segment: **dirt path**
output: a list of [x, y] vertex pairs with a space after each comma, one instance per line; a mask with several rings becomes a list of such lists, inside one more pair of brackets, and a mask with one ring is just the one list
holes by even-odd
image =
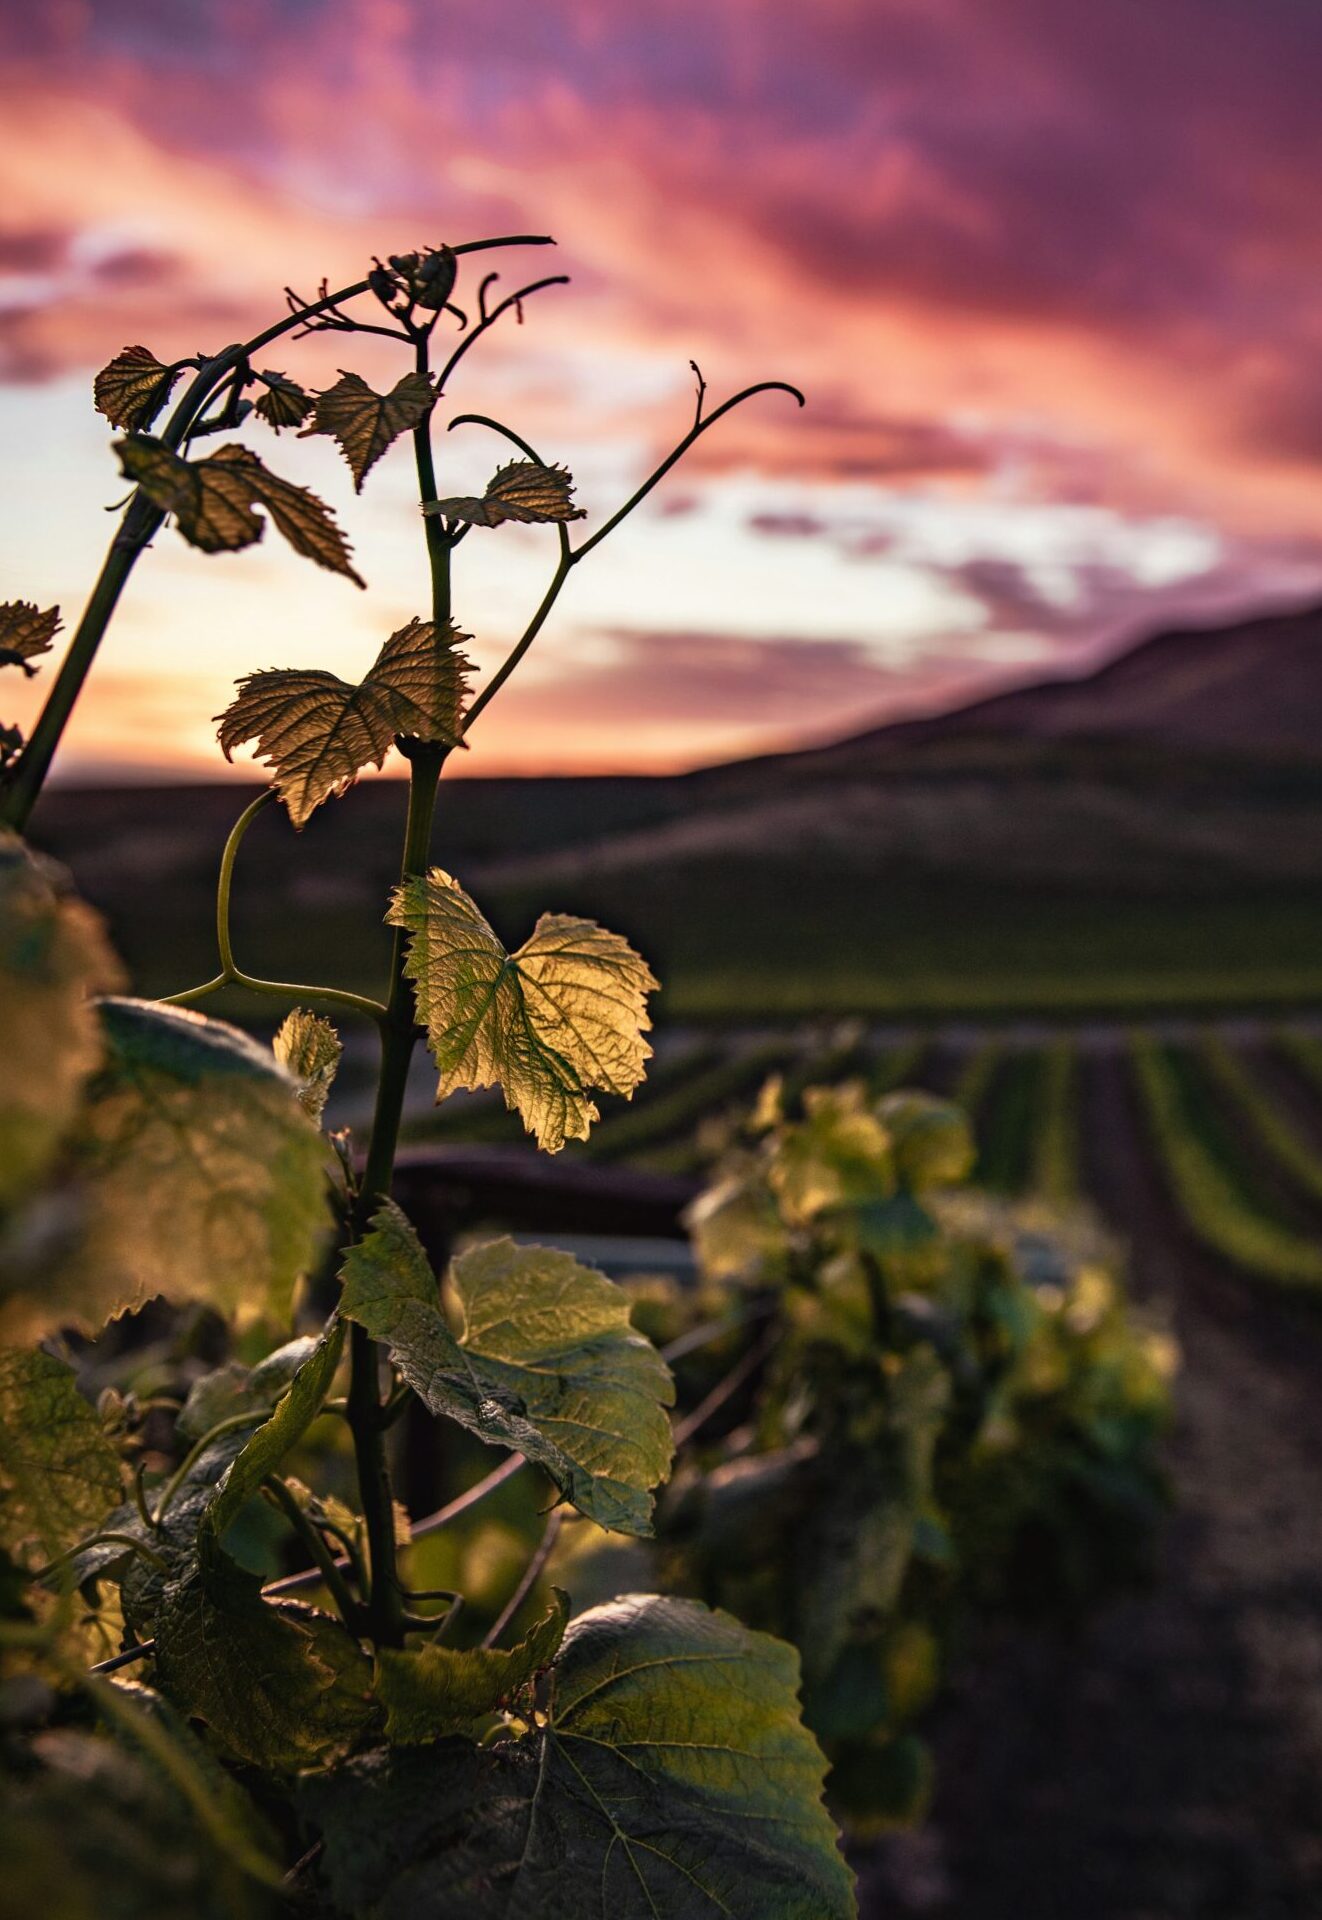
[[994, 1650], [948, 1705], [937, 1733], [939, 1788], [929, 1827], [884, 1847], [863, 1869], [865, 1914], [924, 1914], [962, 1920], [1310, 1920], [1322, 1913], [1322, 1314], [1257, 1291], [1187, 1241], [1146, 1153], [1122, 1060], [1098, 1054], [1087, 1064], [1084, 1125], [1090, 1190], [1132, 1244], [1134, 1293], [1170, 1315], [1186, 1357], [1168, 1460], [1178, 1493], [1157, 1590], [1118, 1605], [1080, 1642], [1023, 1638]]

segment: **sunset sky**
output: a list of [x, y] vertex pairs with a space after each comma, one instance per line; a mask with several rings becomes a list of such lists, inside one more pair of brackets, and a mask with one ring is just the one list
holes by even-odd
[[[759, 377], [794, 380], [809, 406], [768, 395], [728, 422], [576, 576], [526, 669], [474, 732], [470, 772], [671, 768], [849, 731], [1005, 681], [1083, 664], [1158, 624], [1322, 596], [1322, 9], [1306, 0], [784, 0], [498, 0], [467, 7], [398, 0], [0, 0], [0, 597], [60, 602], [71, 627], [99, 564], [122, 488], [90, 374], [128, 342], [168, 359], [242, 338], [280, 314], [283, 288], [352, 281], [375, 253], [505, 231], [549, 231], [558, 251], [504, 257], [502, 289], [549, 270], [573, 275], [468, 361], [448, 408], [503, 416], [575, 473], [590, 532], [689, 423], [696, 359], [715, 399]], [[385, 457], [358, 500], [333, 444], [252, 428], [243, 435], [280, 474], [318, 488], [348, 528], [368, 593], [307, 565], [272, 537], [239, 556], [204, 557], [167, 530], [140, 565], [66, 745], [65, 774], [188, 777], [223, 770], [210, 724], [240, 673], [274, 665], [323, 666], [357, 679], [388, 632], [426, 607], [425, 566], [407, 445]], [[555, 557], [552, 535], [509, 527], [469, 538], [458, 557], [456, 612], [488, 670], [519, 630]], [[347, 364], [384, 383], [391, 349], [334, 339], [275, 347], [259, 362], [325, 385]], [[503, 455], [492, 437], [469, 428], [446, 444], [442, 492], [477, 491]], [[29, 719], [43, 686], [8, 674], [2, 718]]]

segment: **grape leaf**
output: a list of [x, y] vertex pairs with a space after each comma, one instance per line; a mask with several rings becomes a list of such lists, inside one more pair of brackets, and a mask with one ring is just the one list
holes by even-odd
[[561, 1644], [569, 1618], [569, 1596], [556, 1588], [552, 1608], [513, 1649], [484, 1648], [458, 1649], [434, 1642], [415, 1650], [377, 1649], [375, 1693], [386, 1709], [386, 1736], [398, 1745], [421, 1745], [464, 1730], [525, 1693], [538, 1674], [550, 1666]]
[[186, 1715], [202, 1720], [228, 1758], [283, 1774], [332, 1761], [359, 1741], [373, 1717], [371, 1662], [337, 1619], [294, 1600], [266, 1601], [259, 1581], [222, 1555], [212, 1554], [206, 1564], [166, 1588], [155, 1619], [156, 1671], [161, 1687]]
[[338, 383], [317, 395], [312, 422], [300, 437], [325, 434], [336, 438], [353, 474], [355, 490], [361, 492], [366, 474], [399, 435], [416, 427], [434, 404], [435, 395], [430, 374], [416, 371], [405, 374], [386, 395], [378, 394], [356, 373], [342, 371]]
[[227, 444], [200, 461], [185, 460], [151, 436], [141, 435], [115, 443], [123, 471], [162, 512], [174, 514], [184, 538], [204, 552], [237, 551], [262, 539], [265, 523], [254, 507], [260, 503], [293, 549], [326, 568], [345, 575], [361, 587], [365, 584], [350, 564], [348, 545], [330, 510], [312, 493], [270, 473], [254, 453], [237, 443]]
[[257, 377], [265, 386], [255, 403], [255, 412], [277, 432], [283, 428], [301, 426], [314, 406], [313, 398], [297, 383], [282, 373], [271, 370], [261, 370]]
[[317, 1417], [333, 1385], [343, 1346], [343, 1323], [335, 1316], [323, 1331], [266, 1420], [249, 1439], [222, 1478], [207, 1511], [206, 1525], [218, 1539], [268, 1476], [274, 1472]]
[[261, 1312], [287, 1317], [295, 1281], [312, 1264], [323, 1229], [328, 1225], [325, 1141], [298, 1106], [294, 1085], [263, 1048], [233, 1027], [187, 1011], [131, 1000], [107, 1000], [99, 1005], [107, 1064], [89, 1085], [76, 1127], [65, 1142], [63, 1203], [69, 1242], [58, 1257], [49, 1247], [26, 1271], [19, 1257], [6, 1317], [27, 1336], [64, 1325], [92, 1326], [159, 1293], [173, 1300], [199, 1300], [248, 1319]]
[[659, 985], [648, 967], [623, 939], [584, 919], [543, 914], [528, 941], [510, 956], [476, 905], [449, 874], [436, 868], [397, 889], [386, 919], [410, 934], [406, 967], [440, 1075], [438, 1100], [456, 1089], [500, 1085], [508, 1108], [517, 1110], [541, 1147], [555, 1153], [571, 1138], [586, 1139], [599, 1112], [589, 1089], [629, 1095], [642, 1079], [651, 1050], [640, 1036], [647, 1027], [645, 996]]
[[78, 1392], [73, 1371], [64, 1362], [38, 1349], [0, 1349], [0, 1546], [13, 1557], [35, 1547], [38, 1565], [54, 1559], [96, 1528], [121, 1498], [120, 1462], [89, 1402]]
[[125, 348], [94, 377], [94, 402], [97, 410], [114, 426], [132, 432], [146, 427], [163, 405], [183, 369], [164, 365], [145, 346], [136, 345]]
[[616, 1920], [848, 1920], [855, 1912], [851, 1878], [821, 1800], [824, 1760], [796, 1710], [797, 1657], [792, 1648], [693, 1602], [635, 1594], [585, 1613], [571, 1625], [552, 1673], [545, 1727], [481, 1749], [457, 1738], [427, 1748], [375, 1751], [300, 1784], [300, 1804], [324, 1834], [325, 1868], [336, 1906], [359, 1920], [424, 1911], [431, 1920], [510, 1920], [521, 1913], [554, 1920], [600, 1915]]
[[82, 1084], [103, 1055], [99, 1023], [88, 995], [119, 985], [119, 969], [96, 913], [73, 896], [64, 871], [32, 853], [18, 837], [0, 832], [0, 1208], [29, 1194], [73, 1118]]
[[34, 603], [12, 601], [0, 604], [0, 665], [18, 665], [29, 678], [35, 675], [36, 669], [28, 665], [32, 659], [49, 651], [61, 623], [59, 606], [41, 610]]
[[673, 1382], [657, 1351], [631, 1325], [628, 1297], [615, 1284], [560, 1250], [518, 1246], [507, 1238], [467, 1251], [451, 1264], [449, 1276], [462, 1321], [457, 1339], [442, 1311], [437, 1282], [414, 1230], [399, 1207], [388, 1200], [374, 1216], [368, 1235], [345, 1255], [340, 1311], [387, 1345], [405, 1379], [434, 1414], [451, 1418], [491, 1443], [507, 1446], [543, 1466], [572, 1505], [606, 1529], [639, 1535], [651, 1531], [651, 1490], [667, 1473], [674, 1447], [663, 1407], [673, 1404]]
[[530, 524], [562, 523], [585, 517], [585, 511], [572, 504], [573, 481], [566, 468], [526, 460], [508, 463], [497, 471], [481, 497], [453, 497], [423, 504], [423, 513], [480, 527], [496, 527], [508, 521]]
[[955, 1106], [924, 1092], [908, 1090], [888, 1094], [877, 1104], [876, 1113], [891, 1136], [896, 1172], [902, 1185], [914, 1193], [957, 1183], [968, 1177], [977, 1155], [968, 1118]]
[[367, 675], [355, 686], [326, 671], [296, 669], [263, 671], [243, 678], [235, 699], [220, 718], [219, 739], [227, 758], [244, 742], [256, 739], [258, 755], [275, 769], [275, 783], [295, 825], [300, 827], [329, 795], [345, 791], [366, 764], [381, 766], [396, 736], [411, 736], [452, 745], [460, 743], [460, 716], [469, 664], [458, 646], [465, 637], [452, 624], [438, 637], [432, 623], [414, 619], [386, 640]]
[[320, 1124], [343, 1051], [338, 1035], [329, 1020], [299, 1008], [288, 1015], [274, 1038], [273, 1049], [276, 1059], [298, 1084], [298, 1101], [310, 1118]]

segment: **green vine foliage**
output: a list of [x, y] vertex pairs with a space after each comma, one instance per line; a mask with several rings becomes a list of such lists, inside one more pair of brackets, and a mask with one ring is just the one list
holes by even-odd
[[[571, 478], [507, 428], [485, 421], [512, 449], [481, 497], [438, 492], [433, 429], [468, 348], [555, 276], [490, 303], [491, 274], [451, 307], [464, 254], [537, 236], [403, 253], [215, 356], [171, 361], [131, 345], [96, 377], [95, 395], [134, 493], [30, 739], [0, 735], [0, 1790], [0, 1876], [12, 1911], [69, 1916], [431, 1915], [747, 1916], [749, 1920], [842, 1920], [854, 1911], [852, 1882], [823, 1802], [824, 1755], [800, 1714], [798, 1656], [790, 1645], [694, 1599], [635, 1595], [579, 1610], [559, 1591], [538, 1619], [521, 1615], [566, 1512], [633, 1539], [652, 1532], [654, 1499], [671, 1466], [673, 1379], [614, 1284], [560, 1252], [501, 1243], [466, 1249], [441, 1276], [389, 1192], [409, 1060], [424, 1030], [447, 1092], [495, 1083], [545, 1150], [589, 1134], [600, 1096], [629, 1096], [644, 1074], [651, 972], [624, 940], [586, 922], [550, 914], [509, 954], [458, 881], [431, 862], [432, 817], [443, 763], [527, 652], [573, 567], [642, 500], [689, 445], [757, 387], [703, 414], [636, 494], [575, 547]], [[243, 550], [273, 525], [295, 553], [361, 586], [335, 515], [233, 434], [292, 428], [335, 441], [358, 488], [397, 445], [414, 456], [426, 603], [351, 683], [326, 673], [253, 671], [220, 724], [226, 753], [253, 739], [275, 785], [243, 813], [220, 860], [216, 977], [158, 1004], [111, 996], [123, 986], [104, 928], [22, 835], [131, 570], [166, 521], [201, 555]], [[257, 977], [235, 961], [227, 907], [246, 826], [271, 797], [297, 824], [395, 750], [409, 765], [399, 888], [380, 908], [397, 930], [383, 998]], [[464, 1593], [413, 1589], [413, 1542], [448, 1516], [409, 1517], [394, 1495], [391, 1431], [405, 1410], [500, 1450], [501, 1478], [528, 1464], [552, 1509], [544, 1539], [486, 1636], [469, 1624]], [[450, 607], [455, 549], [510, 522], [546, 529], [558, 552], [550, 587], [506, 661], [474, 697]], [[161, 1393], [144, 1358], [130, 1390], [89, 1391], [120, 1316], [165, 1301], [176, 1333], [228, 1327], [231, 1358], [189, 1371], [185, 1397]], [[279, 336], [387, 334], [407, 364], [385, 394], [350, 371], [319, 395], [252, 359]], [[364, 1150], [322, 1126], [342, 1048], [330, 1016], [368, 1020], [381, 1039], [374, 1119]], [[51, 647], [59, 611], [16, 601], [0, 610], [0, 664], [26, 675]], [[222, 986], [285, 1003], [274, 1051], [197, 1008]]]
[[765, 1089], [749, 1135], [731, 1148], [690, 1217], [704, 1282], [696, 1292], [653, 1281], [640, 1288], [635, 1314], [659, 1339], [674, 1340], [704, 1320], [731, 1330], [680, 1367], [685, 1399], [700, 1398], [750, 1346], [748, 1327], [760, 1328], [762, 1363], [725, 1409], [726, 1433], [691, 1447], [662, 1504], [659, 1527], [666, 1584], [724, 1606], [802, 1648], [806, 1717], [832, 1758], [832, 1804], [859, 1834], [913, 1819], [928, 1795], [931, 1765], [916, 1728], [973, 1621], [998, 1613], [1071, 1621], [1111, 1589], [1145, 1576], [1166, 1493], [1157, 1458], [1175, 1355], [1167, 1336], [1132, 1322], [1114, 1278], [1110, 1250], [1086, 1222], [1066, 1223], [963, 1188], [973, 1154], [966, 1121], [952, 1106], [915, 1092], [870, 1099], [861, 1083], [807, 1089], [800, 1118], [786, 1119], [776, 1083]]

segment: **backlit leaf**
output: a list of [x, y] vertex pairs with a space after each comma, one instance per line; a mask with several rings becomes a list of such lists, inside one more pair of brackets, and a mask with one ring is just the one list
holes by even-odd
[[465, 637], [452, 625], [438, 637], [432, 623], [414, 619], [387, 640], [364, 679], [357, 686], [325, 671], [295, 669], [262, 671], [242, 679], [236, 699], [220, 718], [219, 739], [227, 758], [244, 742], [255, 739], [259, 756], [275, 770], [275, 785], [297, 827], [329, 796], [344, 791], [365, 765], [381, 765], [397, 735], [457, 745], [469, 663], [458, 647]]
[[434, 869], [398, 888], [386, 919], [410, 933], [407, 967], [440, 1076], [438, 1100], [457, 1089], [500, 1085], [508, 1107], [517, 1110], [541, 1147], [555, 1153], [570, 1139], [586, 1139], [598, 1113], [591, 1089], [629, 1095], [642, 1079], [651, 1050], [641, 1036], [651, 1024], [645, 1013], [645, 998], [658, 984], [646, 964], [623, 939], [581, 918], [543, 914], [528, 942], [510, 956], [475, 904], [448, 873]]
[[572, 505], [573, 480], [565, 468], [525, 460], [509, 463], [497, 471], [481, 497], [454, 497], [424, 504], [423, 512], [478, 527], [496, 527], [508, 521], [532, 524], [566, 522], [585, 517], [584, 510]]
[[121, 1499], [121, 1478], [118, 1458], [89, 1402], [78, 1392], [71, 1367], [41, 1350], [0, 1349], [0, 1546], [14, 1557], [29, 1552], [35, 1564], [48, 1563], [94, 1530]]
[[115, 426], [131, 432], [147, 427], [167, 398], [182, 369], [165, 366], [145, 346], [136, 345], [125, 348], [94, 377], [94, 406]]
[[335, 1617], [292, 1600], [266, 1601], [258, 1580], [218, 1554], [210, 1563], [167, 1589], [156, 1616], [156, 1672], [161, 1687], [185, 1715], [204, 1721], [214, 1741], [229, 1758], [282, 1774], [326, 1764], [356, 1745], [373, 1716], [370, 1661]]
[[159, 1293], [172, 1300], [199, 1300], [246, 1319], [261, 1313], [288, 1316], [294, 1283], [313, 1261], [322, 1231], [328, 1224], [325, 1142], [298, 1106], [295, 1087], [266, 1050], [233, 1027], [188, 1011], [129, 1000], [108, 1000], [99, 1007], [107, 1063], [89, 1086], [62, 1162], [69, 1242], [59, 1258], [49, 1252], [6, 1305], [26, 1336], [66, 1324], [89, 1326]]
[[264, 1421], [318, 1344], [316, 1336], [306, 1335], [289, 1340], [251, 1368], [233, 1359], [195, 1381], [178, 1416], [175, 1430], [180, 1437], [194, 1442], [217, 1425], [242, 1413], [252, 1413], [254, 1426]]
[[376, 1661], [376, 1695], [386, 1709], [386, 1735], [393, 1743], [418, 1746], [467, 1729], [504, 1705], [511, 1704], [554, 1659], [561, 1644], [569, 1617], [569, 1597], [557, 1588], [552, 1608], [515, 1647], [458, 1649], [434, 1643], [412, 1650], [378, 1649]]
[[665, 1407], [673, 1403], [673, 1382], [657, 1351], [631, 1326], [628, 1296], [612, 1282], [560, 1250], [518, 1246], [507, 1238], [471, 1250], [453, 1261], [448, 1275], [461, 1315], [457, 1337], [446, 1322], [435, 1277], [413, 1228], [394, 1202], [386, 1202], [374, 1217], [369, 1234], [345, 1256], [341, 1312], [386, 1344], [406, 1381], [434, 1413], [452, 1418], [487, 1441], [513, 1449], [543, 1466], [572, 1505], [605, 1528], [638, 1535], [651, 1531], [652, 1488], [667, 1474], [673, 1449]]
[[265, 384], [254, 404], [255, 413], [276, 430], [301, 426], [314, 406], [313, 398], [297, 383], [282, 373], [271, 370], [261, 370], [257, 378]]
[[88, 996], [119, 984], [119, 969], [97, 915], [72, 894], [64, 871], [31, 852], [18, 837], [0, 831], [0, 1208], [28, 1194], [71, 1122], [83, 1083], [102, 1058], [102, 1042], [97, 1014]]
[[855, 1913], [852, 1883], [821, 1800], [824, 1761], [796, 1709], [797, 1658], [792, 1648], [689, 1601], [633, 1595], [587, 1612], [571, 1624], [552, 1673], [545, 1726], [481, 1749], [461, 1740], [362, 1755], [329, 1774], [302, 1782], [301, 1804], [324, 1833], [326, 1870], [337, 1907], [359, 1920], [416, 1912], [435, 1920], [582, 1920], [588, 1915], [620, 1920], [846, 1920]]
[[300, 1009], [289, 1013], [274, 1039], [273, 1050], [276, 1058], [298, 1085], [298, 1102], [311, 1119], [320, 1123], [343, 1050], [336, 1029], [322, 1016]]
[[30, 677], [37, 671], [28, 664], [34, 658], [48, 652], [61, 623], [59, 606], [41, 610], [34, 603], [12, 601], [0, 604], [0, 665], [18, 665]]
[[341, 371], [339, 382], [317, 396], [312, 422], [302, 435], [329, 434], [339, 443], [353, 475], [356, 492], [361, 490], [367, 472], [399, 435], [416, 427], [433, 405], [435, 395], [430, 374], [415, 371], [405, 374], [386, 395], [376, 393], [358, 374]]
[[349, 547], [330, 510], [312, 492], [274, 476], [250, 450], [234, 442], [201, 460], [187, 461], [150, 436], [138, 436], [115, 443], [125, 476], [135, 481], [158, 509], [175, 516], [182, 534], [192, 544], [207, 552], [240, 550], [262, 539], [264, 521], [254, 508], [260, 503], [294, 550], [363, 587], [364, 583], [349, 562]]

